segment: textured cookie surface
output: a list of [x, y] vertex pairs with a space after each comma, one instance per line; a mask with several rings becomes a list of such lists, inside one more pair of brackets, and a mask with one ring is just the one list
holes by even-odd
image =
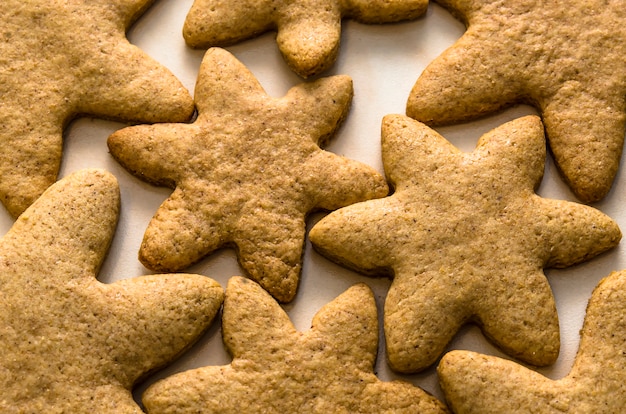
[[306, 332], [298, 332], [280, 306], [259, 285], [245, 278], [235, 277], [230, 280], [226, 292], [223, 315], [223, 339], [234, 360], [229, 365], [204, 367], [174, 375], [152, 385], [142, 397], [149, 414], [198, 413], [356, 413], [447, 413], [443, 404], [420, 389], [404, 382], [382, 382], [373, 373], [378, 341], [378, 322], [375, 300], [367, 285], [355, 285], [321, 309], [313, 319], [312, 328]]
[[407, 104], [407, 114], [420, 121], [434, 124], [456, 122], [490, 113], [510, 104], [521, 102], [534, 105], [542, 115], [550, 147], [566, 182], [578, 197], [585, 202], [596, 201], [604, 197], [611, 187], [621, 157], [625, 131], [626, 106], [626, 9], [622, 1], [584, 0], [558, 2], [503, 0], [438, 0], [441, 4], [466, 21], [468, 30], [454, 45], [428, 66], [416, 83]]
[[95, 279], [115, 230], [119, 208], [119, 192], [115, 178], [100, 170], [86, 170], [72, 174], [53, 185], [17, 219], [16, 223], [0, 241], [0, 413], [142, 413], [131, 394], [131, 388], [137, 380], [170, 361], [189, 346], [208, 326], [222, 303], [223, 290], [215, 281], [203, 276], [183, 275], [142, 276], [105, 285]]
[[386, 195], [388, 190], [384, 177], [368, 166], [324, 151], [318, 146], [333, 134], [348, 111], [352, 95], [352, 81], [346, 76], [331, 77], [293, 87], [284, 98], [276, 99], [268, 96], [251, 73], [227, 51], [215, 48], [208, 51], [201, 66], [195, 94], [199, 117], [193, 124], [163, 124], [128, 127], [109, 136], [109, 148], [115, 158], [137, 176], [150, 182], [175, 187], [174, 192], [160, 207], [146, 230], [139, 254], [142, 262], [150, 269], [173, 271], [187, 267], [223, 245], [235, 245], [242, 268], [280, 301], [290, 301], [295, 294], [299, 278], [305, 233], [305, 216], [313, 209], [335, 209], [355, 202]]
[[589, 413], [606, 414], [623, 412], [626, 402], [626, 358], [624, 353], [626, 339], [626, 271], [613, 273], [600, 282], [589, 301], [581, 335], [580, 347], [571, 371], [567, 376], [557, 380], [552, 380], [514, 362], [466, 351], [454, 351], [445, 355], [438, 368], [441, 383], [447, 398], [456, 413], [521, 413]]
[[487, 336], [509, 354], [533, 365], [546, 365], [555, 361], [559, 348], [559, 325], [553, 297], [543, 271], [543, 267], [565, 267], [589, 258], [616, 245], [622, 236], [617, 224], [596, 209], [575, 203], [541, 198], [533, 191], [542, 178], [546, 153], [542, 126], [538, 117], [530, 116], [511, 121], [484, 135], [473, 152], [463, 153], [430, 128], [405, 116], [389, 115], [383, 119], [382, 148], [385, 171], [395, 191], [391, 196], [352, 205], [329, 214], [312, 228], [310, 238], [315, 248], [332, 259], [366, 273], [391, 273], [394, 278], [386, 299], [384, 317], [388, 356], [392, 367], [403, 372], [418, 371], [434, 363], [461, 325], [469, 321], [476, 322]]
[[262, 1], [254, 0], [195, 0], [185, 22], [183, 32], [186, 42], [193, 47], [225, 46], [260, 34], [272, 30], [276, 30], [278, 46], [287, 63], [295, 72], [304, 77], [321, 73], [335, 62], [340, 42], [342, 18], [351, 18], [362, 23], [388, 23], [417, 18], [426, 11], [428, 0], [297, 0]]
[[56, 180], [62, 156], [62, 137], [64, 128], [71, 119], [80, 115], [127, 121], [156, 122], [160, 121], [181, 122], [191, 117], [194, 110], [192, 98], [179, 81], [166, 69], [127, 41], [125, 31], [135, 18], [139, 16], [151, 1], [147, 0], [68, 0], [3, 0], [0, 4], [0, 134], [0, 200], [13, 216], [17, 216]]

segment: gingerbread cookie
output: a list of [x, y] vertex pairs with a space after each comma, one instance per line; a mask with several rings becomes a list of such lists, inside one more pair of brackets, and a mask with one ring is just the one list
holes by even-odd
[[0, 200], [14, 217], [19, 216], [57, 177], [61, 160], [64, 128], [73, 117], [84, 115], [126, 121], [156, 122], [160, 121], [181, 122], [190, 118], [194, 110], [193, 101], [188, 92], [170, 72], [128, 41], [125, 36], [125, 29], [151, 4], [150, 0], [116, 1], [3, 0], [0, 4], [0, 162]]
[[293, 87], [284, 98], [276, 99], [268, 96], [253, 75], [227, 51], [215, 48], [209, 50], [202, 62], [195, 93], [199, 116], [193, 124], [163, 124], [128, 127], [115, 133], [108, 140], [111, 153], [123, 166], [146, 181], [175, 188], [174, 192], [161, 206], [147, 228], [139, 254], [144, 266], [157, 271], [173, 271], [187, 267], [222, 246], [235, 245], [242, 268], [280, 301], [291, 301], [295, 294], [300, 273], [307, 212], [317, 209], [332, 210], [355, 202], [386, 195], [388, 191], [384, 178], [371, 167], [324, 151], [318, 146], [332, 136], [348, 112], [353, 91], [350, 77], [336, 76]]
[[277, 33], [276, 39], [278, 47], [286, 61], [293, 71], [305, 78], [322, 72], [334, 64], [339, 50], [342, 18], [350, 18], [363, 24], [388, 23], [414, 19], [425, 13], [429, 0], [398, 0], [394, 1], [378, 0], [371, 1], [355, 0], [297, 0], [293, 1], [219, 0], [195, 0], [184, 24], [183, 35], [188, 45], [197, 48], [205, 48], [213, 46], [226, 46], [275, 29]]
[[381, 382], [373, 372], [378, 342], [378, 324], [376, 304], [370, 288], [363, 284], [354, 286], [321, 309], [313, 319], [312, 328], [305, 333], [296, 331], [285, 312], [259, 285], [245, 278], [235, 277], [229, 281], [226, 291], [223, 314], [223, 339], [234, 360], [229, 365], [204, 367], [177, 374], [153, 384], [143, 395], [143, 402], [149, 414], [217, 413], [447, 413], [443, 404], [417, 387], [405, 382]]
[[613, 273], [599, 283], [590, 299], [582, 331], [579, 350], [570, 373], [561, 379], [551, 380], [538, 373], [511, 361], [466, 351], [455, 351], [445, 355], [438, 368], [442, 387], [449, 402], [456, 413], [498, 413], [584, 413], [605, 414], [622, 413], [626, 404], [626, 360], [625, 356], [626, 336], [626, 271]]
[[394, 276], [386, 301], [384, 321], [389, 361], [394, 369], [404, 372], [419, 371], [434, 363], [461, 326], [470, 321], [478, 324], [486, 336], [510, 355], [534, 365], [546, 365], [555, 362], [560, 348], [558, 318], [551, 290], [543, 272], [543, 267], [565, 267], [588, 259], [618, 244], [621, 234], [617, 224], [604, 214], [590, 207], [566, 201], [541, 198], [533, 191], [542, 178], [546, 154], [542, 125], [538, 117], [530, 116], [511, 121], [484, 135], [472, 153], [463, 153], [430, 128], [405, 116], [389, 115], [384, 118], [382, 129], [382, 148], [385, 171], [395, 191], [390, 197], [356, 204], [331, 213], [312, 228], [310, 238], [315, 248], [332, 259], [366, 273], [382, 273]]
[[84, 170], [66, 177], [47, 189], [41, 197], [21, 215], [0, 243], [0, 413], [142, 413], [131, 394], [132, 385], [148, 373], [173, 359], [194, 342], [209, 324], [221, 305], [223, 292], [219, 284], [204, 276], [188, 275], [143, 276], [107, 284], [99, 283], [95, 277], [107, 252], [116, 226], [119, 208], [119, 191], [115, 177], [101, 170]]
[[527, 103], [535, 106], [543, 118], [547, 138], [558, 167], [573, 192], [583, 201], [592, 202], [603, 198], [610, 189], [619, 165], [626, 127], [626, 9], [620, 1], [605, 2], [601, 0], [558, 2], [503, 0], [438, 0], [442, 4], [466, 23], [467, 31], [457, 42], [427, 67], [414, 86], [407, 103], [407, 114], [420, 121], [435, 124], [458, 122], [488, 114], [515, 103]]

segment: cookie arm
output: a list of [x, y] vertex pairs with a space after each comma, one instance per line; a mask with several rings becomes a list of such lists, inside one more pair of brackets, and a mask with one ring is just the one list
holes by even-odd
[[470, 318], [472, 312], [468, 308], [469, 298], [466, 291], [470, 289], [470, 283], [455, 286], [459, 289], [451, 289], [439, 270], [415, 274], [416, 270], [407, 267], [407, 271], [398, 270], [386, 298], [384, 313], [384, 325], [388, 360], [391, 367], [398, 372], [412, 373], [422, 371], [434, 363], [457, 332]]
[[137, 47], [123, 39], [113, 48], [98, 55], [101, 59], [87, 62], [83, 70], [93, 72], [92, 76], [86, 77], [84, 91], [77, 104], [77, 112], [107, 117], [114, 120], [151, 123], [156, 122], [184, 122], [190, 119], [195, 109], [193, 101], [189, 93], [178, 79], [166, 68], [148, 56]]
[[268, 347], [275, 349], [290, 349], [293, 345], [297, 332], [285, 311], [280, 306], [261, 286], [243, 277], [232, 277], [228, 282], [224, 303], [222, 327], [224, 344], [233, 357], [237, 358], [255, 360], [262, 357]]
[[378, 326], [377, 309], [373, 294], [370, 288], [364, 284], [359, 284], [353, 286], [319, 310], [313, 319], [311, 330], [305, 335], [321, 335], [326, 338], [326, 342], [335, 344], [333, 348], [340, 359], [345, 359], [345, 366], [355, 366], [365, 372], [370, 372], [374, 366], [378, 345]]
[[305, 221], [303, 215], [280, 212], [280, 206], [274, 206], [270, 208], [261, 206], [247, 210], [238, 221], [234, 240], [238, 249], [239, 262], [249, 277], [256, 281], [280, 302], [288, 302], [294, 299], [300, 277], [305, 236]]
[[[545, 266], [559, 268], [567, 267], [592, 258], [616, 246], [621, 241], [621, 231], [616, 222], [602, 212], [589, 206], [561, 200], [554, 200], [535, 197], [534, 202], [543, 205], [541, 211], [547, 211], [546, 215], [536, 218], [539, 222], [539, 226], [543, 227], [542, 231], [546, 236], [543, 242], [547, 245], [544, 249], [548, 255]], [[554, 214], [549, 213], [554, 210]]]
[[157, 124], [153, 125], [141, 125], [123, 128], [110, 135], [107, 142], [110, 153], [123, 167], [142, 180], [157, 185], [161, 185], [173, 188], [178, 178], [180, 166], [176, 165], [176, 160], [182, 160], [183, 163], [193, 158], [196, 154], [191, 154], [190, 146], [186, 144], [187, 140], [193, 139], [196, 133], [196, 129], [193, 125], [173, 124]]
[[235, 3], [221, 0], [195, 0], [186, 17], [183, 28], [183, 36], [187, 44], [194, 48], [208, 48], [214, 46], [226, 46], [261, 34], [275, 27], [273, 7], [273, 1], [269, 0], [240, 0]]
[[307, 134], [313, 142], [323, 147], [326, 143], [335, 133], [347, 116], [351, 105], [353, 94], [353, 86], [352, 79], [345, 75], [338, 75], [319, 79], [313, 82], [300, 84], [290, 89], [284, 97], [278, 100], [284, 117], [289, 120], [289, 126], [293, 134]]
[[228, 224], [227, 206], [221, 204], [219, 198], [224, 196], [216, 190], [210, 188], [205, 190], [203, 199], [188, 199], [194, 191], [186, 192], [179, 186], [174, 191], [170, 197], [161, 205], [147, 227], [139, 252], [139, 259], [147, 268], [157, 271], [176, 271], [186, 268], [229, 241], [228, 236], [223, 226]]
[[484, 289], [476, 289], [474, 296], [474, 319], [481, 327], [487, 337], [509, 355], [535, 366], [546, 366], [555, 362], [559, 354], [560, 344], [559, 321], [552, 292], [547, 280], [541, 269], [525, 269], [525, 261], [523, 257], [516, 261], [512, 256], [508, 264], [509, 270], [495, 270], [494, 276], [505, 281], [497, 287], [485, 282]]
[[[181, 274], [175, 275], [160, 274], [126, 279], [107, 285], [101, 285], [105, 306], [114, 307], [112, 312], [103, 312], [108, 318], [103, 317], [101, 331], [109, 330], [108, 335], [115, 338], [117, 342], [108, 356], [123, 368], [124, 376], [116, 379], [130, 389], [135, 382], [153, 370], [161, 367], [176, 357], [193, 344], [212, 322], [222, 303], [223, 291], [219, 284], [211, 279], [200, 275]], [[126, 336], [116, 335], [120, 325], [131, 328], [124, 330], [131, 333]], [[115, 375], [115, 369], [110, 373]]]
[[[476, 33], [470, 30], [450, 48], [428, 65], [413, 87], [407, 102], [406, 113], [409, 117], [431, 125], [447, 124], [465, 121], [490, 113], [522, 100], [519, 81], [506, 74], [506, 64], [493, 59], [493, 56], [507, 56], [511, 54], [496, 50], [486, 50], [474, 47], [475, 44], [482, 42]], [[492, 56], [493, 62], [481, 58], [486, 54]], [[508, 62], [514, 65], [523, 65], [523, 62]], [[485, 67], [481, 64], [489, 64], [490, 67]]]
[[398, 207], [393, 197], [384, 198], [358, 203], [340, 209], [329, 214], [312, 227], [309, 233], [309, 237], [315, 249], [322, 254], [334, 261], [363, 273], [372, 275], [387, 274], [391, 272], [392, 258], [391, 252], [393, 248], [386, 238], [393, 237], [393, 224], [386, 223], [391, 219], [393, 210]]
[[301, 169], [307, 173], [300, 179], [304, 182], [303, 187], [308, 189], [311, 194], [311, 199], [315, 201], [316, 207], [328, 210], [332, 210], [362, 201], [386, 196], [389, 191], [385, 178], [375, 170], [365, 164], [324, 151], [319, 151], [307, 160], [307, 168]]
[[[10, 214], [15, 218], [34, 202], [46, 189], [56, 181], [60, 166], [62, 151], [62, 128], [53, 126], [56, 120], [46, 121], [46, 114], [35, 115], [31, 118], [38, 121], [31, 121], [14, 117], [7, 122], [2, 122], [3, 126], [13, 125], [7, 133], [0, 133], [0, 199]], [[40, 126], [32, 126], [33, 122], [41, 122]], [[13, 114], [12, 110], [6, 113]]]
[[[151, 384], [142, 395], [142, 403], [149, 414], [179, 414], [183, 412], [218, 413], [238, 413], [243, 412], [239, 405], [242, 401], [242, 396], [251, 386], [244, 382], [243, 386], [237, 382], [238, 378], [230, 366], [206, 366], [175, 374]], [[246, 378], [245, 374], [240, 377]]]
[[495, 357], [483, 355], [468, 351], [451, 351], [443, 357], [437, 369], [440, 378], [440, 382], [448, 403], [455, 413], [465, 413], [476, 412], [488, 414], [492, 413], [565, 412], [569, 411], [569, 402], [566, 395], [559, 395], [559, 387], [557, 382], [552, 381], [538, 373], [513, 362]]
[[305, 78], [322, 72], [334, 64], [338, 54], [341, 32], [341, 17], [339, 9], [331, 6], [323, 10], [310, 10], [293, 6], [293, 11], [286, 12], [283, 19], [278, 19], [277, 32], [277, 43], [280, 50], [287, 63], [296, 73]]
[[506, 177], [509, 187], [516, 187], [531, 194], [539, 185], [543, 177], [546, 154], [546, 147], [543, 124], [538, 116], [528, 115], [505, 123], [482, 135], [474, 152], [478, 158], [482, 158], [486, 171], [501, 169], [503, 171], [517, 171], [517, 173]]
[[[581, 333], [579, 349], [571, 371], [568, 378], [576, 382], [576, 390], [583, 390], [600, 386], [606, 392], [599, 392], [592, 396], [587, 397], [600, 407], [595, 412], [605, 412], [620, 411], [624, 404], [625, 394], [621, 391], [625, 388], [624, 379], [624, 373], [626, 366], [623, 350], [626, 339], [626, 322], [624, 318], [626, 311], [626, 271], [611, 272], [611, 274], [600, 281], [594, 290], [587, 306], [585, 318]], [[614, 398], [620, 394], [623, 398]]]
[[154, 0], [119, 0], [109, 1], [97, 0], [105, 7], [115, 7], [122, 18], [126, 27], [130, 26], [137, 19], [154, 3]]
[[619, 88], [612, 88], [606, 84], [601, 84], [596, 88], [604, 97], [582, 90], [580, 85], [566, 83], [545, 105], [542, 109], [543, 118], [549, 143], [557, 165], [567, 183], [579, 199], [587, 203], [595, 202], [603, 198], [610, 190], [619, 167], [623, 147], [626, 128], [626, 102], [624, 96], [619, 93]]
[[482, 8], [483, 4], [478, 1], [456, 0], [437, 0], [437, 4], [443, 7], [451, 13], [456, 18], [462, 21], [467, 27], [469, 24], [469, 20], [476, 15], [476, 12]]
[[[70, 275], [74, 278], [94, 277], [97, 273], [108, 249], [116, 227], [119, 208], [119, 191], [117, 182], [112, 175], [100, 170], [82, 170], [52, 185], [33, 205], [22, 214], [2, 240], [3, 247], [16, 246], [15, 251], [20, 253], [13, 260], [23, 266], [34, 266], [32, 274], [47, 272], [45, 278], [51, 278], [58, 274], [61, 268], [66, 269], [64, 276]], [[55, 282], [66, 284], [69, 280], [56, 280]], [[25, 245], [30, 246], [28, 250], [17, 247]], [[68, 251], [73, 254], [68, 258]]]
[[260, 101], [269, 99], [260, 83], [248, 68], [227, 50], [219, 48], [212, 48], [207, 50], [202, 60], [194, 93], [199, 118], [208, 117], [212, 119], [218, 116], [232, 118], [239, 116], [246, 118], [251, 116], [251, 114], [259, 110]]

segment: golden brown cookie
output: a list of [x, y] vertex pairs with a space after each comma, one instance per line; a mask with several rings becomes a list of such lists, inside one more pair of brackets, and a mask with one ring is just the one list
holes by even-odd
[[368, 24], [396, 22], [418, 18], [427, 10], [428, 0], [299, 0], [292, 1], [282, 0], [277, 1], [239, 0], [195, 0], [184, 24], [183, 35], [188, 45], [197, 48], [205, 48], [213, 46], [226, 46], [258, 35], [270, 31], [276, 31], [278, 47], [286, 61], [293, 71], [305, 78], [322, 72], [334, 64], [339, 50], [342, 18], [350, 18], [359, 22]]
[[623, 412], [626, 405], [626, 271], [612, 273], [598, 284], [588, 304], [578, 353], [570, 373], [561, 379], [551, 380], [538, 373], [511, 361], [466, 351], [456, 351], [446, 354], [438, 367], [441, 383], [447, 398], [456, 413], [499, 413], [581, 413], [610, 414]]
[[225, 50], [215, 48], [208, 51], [202, 63], [195, 92], [199, 118], [192, 124], [163, 124], [129, 127], [114, 133], [108, 141], [111, 154], [128, 170], [146, 181], [175, 188], [174, 192], [161, 206], [147, 228], [139, 253], [141, 262], [150, 269], [172, 271], [187, 267], [222, 246], [235, 245], [242, 268], [280, 301], [291, 301], [295, 295], [299, 277], [305, 233], [305, 216], [314, 209], [332, 210], [355, 202], [386, 195], [388, 191], [384, 178], [371, 167], [322, 150], [319, 146], [332, 136], [348, 112], [353, 92], [351, 79], [346, 76], [336, 76], [293, 87], [284, 98], [276, 99], [268, 96], [256, 79], [235, 57]]
[[94, 0], [3, 0], [0, 4], [0, 126], [0, 200], [15, 218], [56, 180], [62, 156], [62, 139], [64, 128], [73, 117], [84, 115], [125, 121], [156, 122], [163, 121], [180, 122], [190, 119], [194, 110], [193, 101], [188, 92], [170, 72], [139, 49], [129, 43], [125, 36], [125, 30], [151, 4], [150, 0], [116, 0], [110, 1]]
[[0, 243], [0, 413], [142, 413], [131, 394], [131, 388], [142, 377], [173, 359], [194, 342], [210, 323], [221, 305], [223, 292], [218, 283], [206, 277], [193, 275], [166, 275], [137, 277], [110, 284], [102, 284], [95, 278], [109, 247], [116, 226], [119, 208], [119, 191], [115, 177], [101, 170], [84, 170], [68, 176], [52, 186], [22, 214]]
[[312, 228], [310, 238], [315, 248], [332, 259], [366, 273], [391, 274], [393, 281], [386, 299], [384, 320], [389, 362], [394, 369], [404, 372], [419, 371], [434, 363], [463, 323], [476, 322], [491, 340], [509, 354], [531, 364], [546, 365], [554, 362], [559, 352], [559, 325], [552, 292], [543, 272], [543, 267], [565, 267], [590, 258], [618, 244], [621, 234], [617, 224], [604, 214], [590, 207], [566, 201], [541, 198], [533, 191], [542, 179], [546, 154], [542, 125], [538, 117], [530, 116], [511, 121], [482, 136], [474, 152], [463, 153], [430, 128], [405, 116], [389, 115], [384, 118], [382, 128], [382, 149], [385, 171], [395, 191], [390, 197], [356, 204], [331, 213]]
[[403, 381], [381, 382], [373, 372], [378, 342], [378, 323], [376, 305], [371, 291], [365, 284], [355, 285], [321, 309], [313, 319], [312, 328], [306, 332], [297, 332], [282, 308], [257, 284], [245, 278], [235, 277], [229, 281], [226, 291], [223, 314], [223, 340], [233, 359], [230, 365], [204, 367], [177, 374], [153, 384], [143, 395], [143, 402], [150, 414], [217, 413], [415, 413], [447, 413], [444, 405], [421, 389]]
[[407, 115], [428, 124], [454, 123], [488, 114], [515, 103], [527, 103], [535, 106], [543, 118], [550, 147], [565, 180], [576, 195], [586, 203], [602, 199], [610, 189], [619, 165], [626, 128], [626, 9], [621, 1], [585, 0], [558, 2], [503, 0], [437, 0], [466, 23], [467, 31], [458, 41], [426, 68], [412, 90], [407, 105]]

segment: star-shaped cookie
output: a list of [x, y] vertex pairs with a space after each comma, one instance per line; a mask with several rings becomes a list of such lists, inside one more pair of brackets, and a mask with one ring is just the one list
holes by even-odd
[[381, 382], [373, 372], [378, 342], [378, 324], [376, 304], [370, 288], [363, 284], [353, 286], [320, 310], [313, 319], [311, 329], [305, 333], [297, 331], [282, 308], [257, 284], [245, 278], [235, 277], [229, 280], [225, 297], [223, 315], [223, 340], [233, 359], [230, 365], [204, 367], [177, 374], [153, 384], [143, 395], [142, 400], [149, 414], [184, 413], [394, 413], [447, 413], [443, 404], [417, 387], [401, 381]]
[[161, 206], [147, 228], [139, 253], [141, 262], [149, 269], [173, 271], [187, 267], [222, 246], [235, 245], [242, 268], [280, 301], [292, 301], [298, 284], [305, 233], [305, 216], [314, 209], [335, 209], [359, 201], [387, 195], [388, 189], [384, 178], [371, 167], [322, 150], [319, 146], [332, 135], [348, 112], [353, 92], [351, 79], [346, 76], [336, 76], [296, 86], [280, 99], [268, 96], [253, 75], [231, 54], [223, 49], [209, 49], [202, 62], [195, 92], [198, 116], [194, 123], [145, 125], [125, 128], [111, 135], [108, 142], [111, 153], [123, 166], [146, 181], [175, 188], [174, 192]]
[[499, 413], [581, 413], [610, 414], [623, 412], [626, 405], [626, 306], [626, 271], [613, 273], [599, 283], [590, 299], [582, 331], [579, 350], [570, 373], [561, 379], [551, 380], [538, 373], [511, 361], [466, 351], [454, 351], [443, 356], [438, 368], [441, 384], [448, 400], [455, 413]]
[[206, 277], [194, 275], [165, 275], [137, 277], [108, 284], [99, 283], [95, 277], [107, 252], [116, 226], [119, 208], [119, 191], [115, 177], [101, 170], [83, 170], [68, 176], [49, 187], [39, 199], [21, 215], [0, 242], [0, 413], [142, 413], [131, 393], [132, 385], [145, 375], [172, 360], [194, 342], [210, 323], [221, 305], [223, 292], [218, 283]]
[[181, 122], [190, 118], [194, 110], [193, 101], [188, 92], [170, 72], [139, 49], [129, 43], [124, 32], [152, 1], [148, 0], [28, 0], [3, 0], [0, 4], [0, 126], [0, 200], [15, 218], [25, 210], [57, 177], [61, 162], [64, 128], [75, 116], [84, 115], [123, 121], [150, 122]]
[[330, 258], [366, 273], [384, 273], [394, 275], [386, 300], [384, 320], [389, 362], [394, 369], [404, 372], [419, 371], [434, 363], [461, 326], [467, 322], [476, 322], [489, 338], [509, 354], [534, 365], [546, 365], [555, 361], [560, 347], [558, 320], [553, 297], [543, 271], [543, 267], [565, 267], [590, 258], [618, 244], [621, 234], [617, 224], [604, 214], [590, 207], [566, 201], [541, 198], [533, 191], [542, 178], [546, 153], [542, 124], [537, 116], [523, 117], [505, 124], [482, 136], [474, 152], [463, 153], [430, 128], [405, 116], [389, 115], [384, 118], [382, 128], [382, 148], [385, 171], [395, 191], [390, 197], [356, 204], [331, 213], [312, 228], [310, 238], [315, 247]]
[[458, 122], [493, 112], [514, 103], [527, 103], [535, 106], [542, 115], [550, 147], [563, 177], [575, 194], [585, 203], [602, 199], [610, 189], [619, 165], [626, 129], [626, 16], [623, 2], [601, 0], [558, 2], [503, 0], [438, 0], [468, 25], [466, 33], [450, 48], [427, 67], [414, 86], [407, 103], [407, 114], [420, 121], [435, 124]]
[[304, 78], [318, 74], [333, 65], [338, 54], [341, 34], [341, 22], [343, 18], [350, 18], [356, 21], [369, 24], [388, 23], [414, 19], [425, 13], [428, 4], [428, 0], [295, 0], [264, 1], [252, 0], [195, 0], [187, 16], [183, 29], [183, 35], [188, 45], [197, 48], [204, 48], [214, 46], [226, 46], [258, 35], [270, 31], [277, 31], [276, 40], [280, 51], [291, 69]]

